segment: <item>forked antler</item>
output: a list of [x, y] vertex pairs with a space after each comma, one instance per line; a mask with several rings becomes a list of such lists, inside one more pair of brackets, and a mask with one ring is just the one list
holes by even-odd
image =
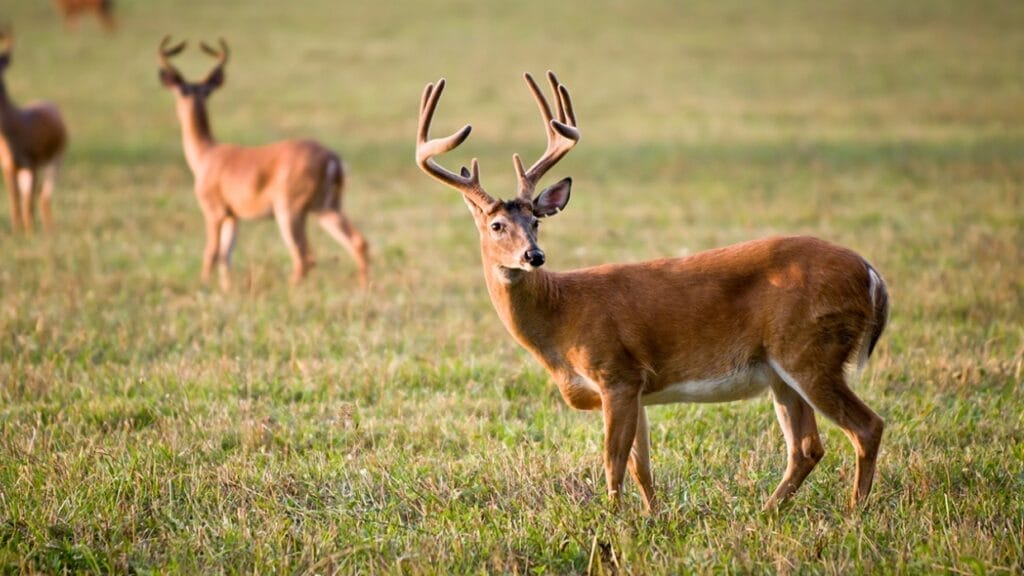
[[[187, 42], [183, 41], [175, 45], [171, 46], [171, 39], [170, 35], [165, 35], [159, 46], [158, 55], [161, 63], [164, 68], [177, 71], [176, 69], [170, 62], [169, 58], [176, 56], [185, 49]], [[223, 68], [227, 61], [230, 53], [227, 44], [223, 39], [219, 39], [220, 46], [220, 50], [214, 48], [204, 42], [200, 42], [201, 49], [209, 55], [217, 59], [217, 64], [207, 77], [211, 76], [219, 70]]]
[[514, 153], [513, 158], [518, 180], [518, 195], [523, 200], [532, 201], [535, 187], [544, 174], [559, 161], [580, 140], [580, 133], [576, 126], [576, 118], [568, 90], [563, 84], [559, 83], [554, 73], [548, 70], [547, 75], [552, 89], [557, 110], [557, 119], [553, 117], [551, 109], [541, 90], [529, 73], [523, 75], [538, 104], [546, 128], [548, 143], [544, 154], [528, 170], [524, 170], [520, 156]]
[[450, 136], [429, 140], [430, 125], [446, 81], [442, 78], [435, 84], [429, 84], [425, 87], [420, 106], [416, 153], [416, 161], [422, 170], [437, 180], [460, 191], [463, 195], [481, 210], [487, 211], [496, 201], [481, 187], [479, 179], [479, 166], [476, 157], [471, 162], [471, 171], [463, 167], [460, 176], [442, 167], [434, 161], [433, 157], [451, 150], [463, 143], [469, 135], [472, 128], [468, 124]]
[[170, 70], [176, 70], [176, 68], [170, 63], [169, 58], [176, 56], [182, 52], [186, 46], [186, 41], [183, 41], [174, 46], [170, 46], [171, 40], [171, 35], [165, 35], [160, 44], [158, 51], [158, 56], [163, 67]]
[[224, 67], [228, 59], [230, 52], [227, 44], [223, 38], [219, 38], [220, 50], [215, 49], [206, 43], [201, 41], [200, 45], [201, 49], [207, 54], [218, 59], [218, 62], [211, 74]]

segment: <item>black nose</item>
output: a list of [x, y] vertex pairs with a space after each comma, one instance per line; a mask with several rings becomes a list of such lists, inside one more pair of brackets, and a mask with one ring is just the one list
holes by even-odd
[[539, 267], [543, 265], [545, 261], [545, 256], [542, 250], [536, 248], [528, 250], [525, 254], [525, 259], [531, 266], [535, 267]]

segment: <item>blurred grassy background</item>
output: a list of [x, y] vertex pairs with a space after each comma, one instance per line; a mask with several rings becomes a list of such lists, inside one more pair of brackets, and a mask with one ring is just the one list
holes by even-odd
[[[1024, 4], [1017, 2], [670, 2], [328, 2], [118, 0], [119, 32], [107, 37], [89, 17], [66, 32], [49, 1], [0, 0], [0, 19], [14, 23], [17, 40], [6, 86], [17, 103], [43, 97], [61, 105], [72, 141], [56, 195], [57, 232], [53, 237], [12, 238], [6, 215], [0, 220], [0, 564], [12, 571], [584, 572], [589, 568], [630, 572], [1019, 572], [1024, 569], [1024, 407], [1021, 372], [1024, 355]], [[542, 127], [520, 74], [554, 69], [572, 90], [584, 140], [551, 175], [575, 177], [569, 209], [544, 226], [542, 241], [552, 269], [678, 255], [774, 233], [812, 233], [857, 249], [885, 275], [894, 299], [891, 325], [857, 391], [889, 422], [870, 510], [848, 517], [844, 508], [854, 454], [834, 425], [822, 424], [828, 455], [788, 509], [775, 516], [757, 511], [785, 468], [783, 443], [767, 396], [743, 404], [663, 407], [651, 411], [656, 479], [666, 510], [654, 519], [641, 516], [635, 488], [619, 515], [604, 506], [600, 417], [568, 410], [541, 369], [514, 345], [491, 308], [481, 278], [475, 231], [455, 193], [428, 180], [412, 163], [417, 104], [424, 84], [443, 76], [450, 82], [434, 124], [437, 135], [471, 122], [475, 132], [446, 165], [480, 157], [485, 185], [496, 196], [513, 193], [512, 151], [533, 159], [544, 147]], [[324, 234], [310, 229], [319, 265], [300, 289], [287, 288], [288, 258], [272, 221], [242, 224], [235, 265], [236, 291], [227, 295], [198, 286], [203, 223], [192, 193], [171, 96], [157, 82], [156, 45], [165, 33], [193, 41], [180, 66], [190, 78], [205, 74], [211, 62], [194, 47], [223, 35], [233, 49], [225, 86], [210, 103], [214, 132], [225, 141], [252, 145], [290, 136], [314, 136], [340, 152], [351, 168], [345, 207], [372, 243], [375, 281], [370, 293], [357, 291], [353, 264]]]

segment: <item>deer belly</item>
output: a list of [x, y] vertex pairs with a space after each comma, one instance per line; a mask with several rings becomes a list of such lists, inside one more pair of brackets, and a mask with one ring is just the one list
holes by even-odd
[[273, 208], [269, 203], [263, 204], [254, 204], [238, 204], [232, 205], [231, 210], [234, 215], [243, 220], [249, 220], [267, 218], [273, 216]]
[[643, 394], [641, 398], [642, 405], [651, 405], [675, 403], [705, 403], [734, 401], [750, 398], [762, 392], [770, 384], [772, 369], [766, 364], [759, 364], [721, 377], [672, 383], [659, 390]]
[[241, 191], [233, 194], [225, 194], [228, 205], [232, 214], [243, 220], [258, 219], [268, 217], [273, 215], [273, 204], [270, 198], [266, 195], [247, 193], [249, 192]]

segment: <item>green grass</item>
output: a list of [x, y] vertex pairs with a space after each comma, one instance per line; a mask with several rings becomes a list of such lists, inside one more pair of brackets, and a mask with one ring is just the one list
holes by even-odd
[[[120, 33], [106, 38], [92, 20], [65, 34], [48, 2], [0, 0], [0, 18], [14, 21], [18, 38], [7, 87], [20, 103], [42, 96], [61, 105], [73, 138], [54, 204], [60, 228], [53, 237], [12, 238], [5, 212], [0, 220], [0, 570], [16, 572], [580, 573], [607, 572], [1021, 573], [1024, 569], [1024, 7], [1019, 2], [786, 2], [761, 7], [740, 2], [354, 2], [209, 1], [120, 0]], [[556, 69], [574, 94], [584, 140], [552, 175], [573, 175], [575, 192], [568, 210], [544, 226], [542, 241], [553, 269], [688, 253], [771, 233], [812, 233], [852, 247], [876, 264], [892, 290], [892, 321], [857, 391], [889, 423], [869, 509], [847, 514], [854, 453], [835, 425], [822, 424], [827, 455], [791, 504], [776, 515], [759, 512], [785, 467], [783, 442], [767, 395], [743, 404], [662, 406], [650, 412], [661, 514], [645, 517], [633, 485], [620, 512], [609, 511], [603, 492], [600, 416], [568, 410], [540, 367], [509, 339], [485, 295], [473, 226], [456, 194], [429, 181], [412, 163], [417, 101], [424, 84], [445, 75], [450, 83], [434, 124], [437, 135], [472, 121], [475, 133], [448, 163], [480, 157], [485, 185], [507, 198], [514, 183], [510, 153], [540, 154], [543, 132], [520, 73]], [[167, 32], [194, 40], [224, 35], [233, 49], [225, 86], [212, 100], [213, 127], [222, 140], [253, 144], [292, 135], [313, 135], [340, 151], [352, 170], [345, 207], [373, 243], [374, 285], [368, 294], [356, 289], [354, 265], [319, 229], [311, 232], [320, 265], [298, 290], [287, 287], [288, 258], [272, 221], [242, 224], [232, 294], [199, 287], [202, 221], [191, 191], [171, 98], [157, 83], [156, 44]], [[210, 60], [193, 50], [181, 59], [187, 76], [204, 74]]]

